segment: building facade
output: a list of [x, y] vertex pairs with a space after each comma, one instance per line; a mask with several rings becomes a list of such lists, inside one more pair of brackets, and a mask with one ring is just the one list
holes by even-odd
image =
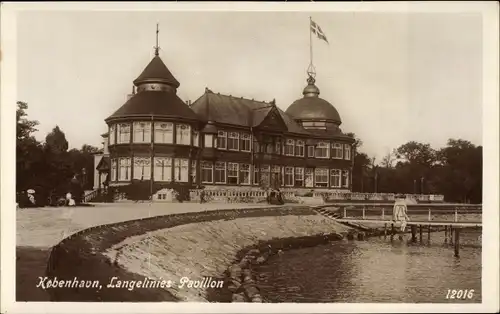
[[180, 99], [176, 93], [180, 85], [161, 59], [156, 48], [154, 57], [141, 74], [133, 82], [133, 91], [124, 105], [105, 120], [109, 131], [103, 135], [103, 152], [95, 155], [95, 188], [100, 189], [106, 182], [109, 186], [126, 185], [136, 180], [152, 180], [156, 183], [187, 185], [192, 188], [223, 189], [277, 187], [281, 189], [334, 190], [347, 192], [351, 190], [354, 139], [340, 131], [341, 118], [334, 106], [319, 96], [320, 92], [313, 76], [309, 75], [302, 97], [294, 102], [283, 112], [274, 101], [261, 101], [217, 93], [206, 88], [204, 93], [191, 104]]

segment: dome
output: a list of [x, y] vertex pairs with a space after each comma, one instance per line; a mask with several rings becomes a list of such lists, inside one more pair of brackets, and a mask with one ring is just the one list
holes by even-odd
[[296, 120], [327, 120], [339, 125], [341, 124], [341, 119], [339, 114], [335, 107], [327, 101], [319, 97], [320, 92], [314, 83], [315, 83], [315, 79], [311, 76], [307, 80], [308, 84], [304, 89], [303, 93], [304, 97], [295, 101], [287, 108], [286, 113]]

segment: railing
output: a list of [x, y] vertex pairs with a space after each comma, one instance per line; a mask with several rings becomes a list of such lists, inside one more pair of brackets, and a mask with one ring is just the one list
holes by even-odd
[[[408, 216], [417, 215], [427, 216], [427, 221], [432, 221], [433, 215], [437, 215], [441, 216], [446, 215], [453, 215], [453, 220], [458, 223], [459, 215], [471, 214], [482, 215], [482, 204], [416, 204], [412, 205], [407, 205], [407, 212]], [[332, 207], [338, 207], [342, 214], [342, 219], [359, 218], [369, 220], [375, 220], [377, 219], [386, 220], [386, 212], [392, 217], [392, 206], [388, 206], [388, 204], [356, 204], [343, 203], [339, 204], [322, 206], [323, 208]], [[357, 214], [353, 216], [348, 216], [348, 212]], [[370, 219], [366, 217], [370, 215]]]
[[83, 200], [84, 203], [86, 203], [90, 202], [96, 198], [96, 197], [100, 195], [101, 189], [96, 189], [84, 195]]
[[[340, 191], [310, 191], [306, 189], [290, 189], [286, 188], [281, 190], [284, 200], [298, 201], [300, 197], [307, 195], [317, 198], [322, 198], [327, 201], [379, 201], [394, 202], [396, 194], [390, 193], [355, 193]], [[219, 201], [232, 200], [236, 198], [247, 199], [253, 199], [257, 202], [266, 198], [267, 192], [259, 188], [250, 188], [246, 189], [238, 188], [233, 189], [229, 188], [222, 188], [218, 189], [204, 189], [203, 192], [206, 201]], [[420, 202], [441, 202], [445, 199], [442, 195], [407, 195], [407, 199], [414, 200]], [[192, 189], [190, 193], [191, 200], [195, 201], [200, 199], [201, 190], [197, 189]]]

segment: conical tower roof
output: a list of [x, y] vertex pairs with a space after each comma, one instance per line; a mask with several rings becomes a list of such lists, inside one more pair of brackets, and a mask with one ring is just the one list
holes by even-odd
[[145, 68], [141, 74], [132, 82], [137, 86], [143, 83], [161, 83], [169, 85], [175, 88], [179, 88], [180, 84], [167, 67], [157, 53], [155, 56]]

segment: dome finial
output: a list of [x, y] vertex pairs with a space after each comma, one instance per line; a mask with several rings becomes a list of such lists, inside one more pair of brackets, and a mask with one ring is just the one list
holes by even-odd
[[159, 23], [157, 23], [156, 36], [156, 46], [154, 48], [155, 52], [155, 56], [158, 56], [159, 54], [159, 48], [160, 50], [159, 43]]
[[309, 72], [308, 71], [309, 76], [307, 80], [308, 85], [304, 88], [303, 93], [304, 97], [318, 97], [320, 93], [319, 89], [318, 88], [315, 84], [315, 73]]

